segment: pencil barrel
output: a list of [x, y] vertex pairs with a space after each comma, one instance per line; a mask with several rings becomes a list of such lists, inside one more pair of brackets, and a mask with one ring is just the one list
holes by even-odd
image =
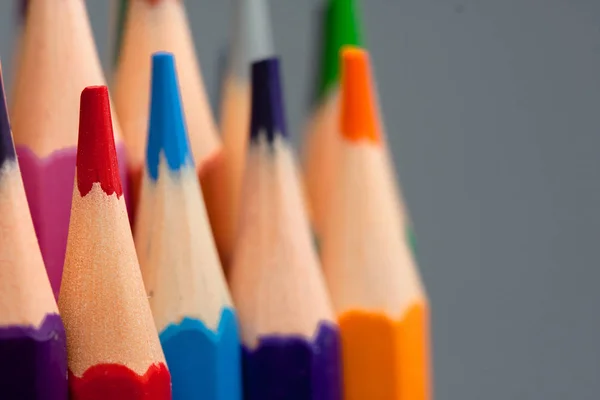
[[428, 312], [426, 304], [418, 303], [412, 306], [400, 320], [395, 321], [383, 314], [364, 311], [349, 311], [340, 316], [339, 323], [342, 336], [344, 383], [345, 399], [350, 400], [360, 400], [370, 398], [385, 400], [409, 399], [414, 400], [429, 400], [429, 385]]

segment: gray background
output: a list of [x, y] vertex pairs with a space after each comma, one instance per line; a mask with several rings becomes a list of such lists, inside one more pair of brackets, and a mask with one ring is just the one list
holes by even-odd
[[[433, 305], [436, 398], [440, 400], [600, 399], [600, 80], [600, 1], [588, 0], [362, 0], [366, 38], [375, 65], [384, 115], [397, 169], [416, 230], [422, 274]], [[271, 0], [275, 44], [283, 59], [288, 118], [294, 133], [299, 136], [313, 91], [314, 57], [320, 0]], [[215, 109], [218, 103], [220, 54], [226, 46], [232, 1], [197, 0], [186, 1], [208, 91]], [[105, 67], [109, 67], [109, 1], [93, 0], [87, 2], [97, 43]], [[0, 3], [0, 54], [10, 86], [10, 60], [15, 32], [13, 3], [7, 0]]]

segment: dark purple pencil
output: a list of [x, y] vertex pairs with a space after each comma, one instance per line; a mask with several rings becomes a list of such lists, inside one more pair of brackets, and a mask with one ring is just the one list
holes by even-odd
[[257, 347], [253, 349], [244, 346], [243, 351], [244, 393], [245, 399], [281, 399], [292, 400], [317, 399], [322, 400], [341, 399], [341, 382], [339, 330], [331, 323], [321, 323], [314, 338], [291, 335], [280, 335], [274, 334], [261, 336]]
[[311, 235], [291, 147], [288, 140], [282, 95], [279, 59], [267, 58], [252, 65], [252, 98], [249, 148], [241, 198], [240, 221], [234, 261], [231, 266], [230, 275], [231, 292], [238, 311], [242, 335], [243, 351], [244, 399], [249, 400], [338, 400], [342, 398], [341, 385], [340, 337], [326, 292]]
[[19, 24], [23, 23], [26, 17], [28, 6], [29, 1], [27, 0], [16, 0], [18, 1], [17, 10], [17, 15]]
[[65, 332], [45, 269], [35, 234], [15, 153], [5, 100], [1, 72], [0, 75], [0, 281], [0, 400], [67, 400], [67, 362]]

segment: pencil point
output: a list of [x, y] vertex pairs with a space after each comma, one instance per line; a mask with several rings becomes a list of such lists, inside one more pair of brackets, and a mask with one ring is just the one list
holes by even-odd
[[342, 51], [341, 97], [340, 114], [340, 128], [342, 136], [346, 139], [352, 141], [367, 140], [378, 144], [380, 132], [372, 81], [371, 80], [369, 55], [367, 51], [356, 47], [345, 47]]
[[163, 152], [170, 171], [178, 171], [183, 165], [193, 165], [193, 159], [189, 147], [175, 63], [173, 54], [165, 52], [157, 52], [152, 57], [152, 77], [149, 127], [146, 163], [150, 175], [153, 180], [158, 179], [158, 172], [161, 152]]
[[233, 38], [233, 43], [230, 66], [235, 74], [239, 77], [247, 79], [250, 74], [250, 67], [252, 62], [269, 57], [273, 57], [274, 49], [269, 12], [266, 0], [238, 0], [237, 3], [235, 19], [235, 35]]
[[3, 81], [2, 73], [0, 70], [0, 97], [1, 95], [0, 104], [0, 168], [8, 161], [14, 161], [16, 157], [11, 131], [6, 100]]
[[25, 20], [27, 12], [29, 0], [20, 0], [18, 6], [18, 17], [19, 23], [21, 23]]
[[106, 86], [89, 86], [82, 91], [80, 101], [79, 134], [77, 152], [77, 183], [79, 191], [82, 197], [89, 193], [92, 188], [93, 183], [100, 183], [102, 190], [108, 195], [115, 193], [119, 198], [122, 194], [122, 190], [115, 146], [108, 90]]
[[340, 71], [341, 67], [340, 58], [340, 52], [343, 47], [347, 45], [359, 46], [363, 42], [359, 17], [355, 0], [330, 0], [327, 5], [324, 32], [325, 37], [324, 52], [322, 62], [321, 81], [319, 89], [319, 98], [323, 97], [340, 78]]
[[114, 42], [113, 64], [117, 65], [121, 48], [123, 36], [129, 5], [129, 0], [118, 0], [117, 7], [116, 31], [115, 44]]
[[256, 62], [252, 64], [251, 130], [250, 135], [251, 140], [257, 140], [261, 134], [266, 135], [268, 143], [272, 143], [278, 134], [287, 139], [287, 134], [280, 74], [280, 60], [276, 57], [272, 57]]

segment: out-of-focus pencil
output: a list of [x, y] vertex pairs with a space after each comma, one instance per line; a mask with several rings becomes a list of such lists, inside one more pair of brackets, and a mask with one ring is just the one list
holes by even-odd
[[1, 72], [0, 73], [0, 399], [43, 400], [66, 400], [68, 395], [66, 374], [67, 368], [65, 333], [45, 270], [29, 211], [11, 134]]
[[13, 65], [16, 71], [20, 68], [21, 49], [22, 35], [26, 19], [29, 0], [16, 0], [15, 3], [15, 17], [17, 30], [16, 37], [14, 44], [13, 57]]
[[362, 37], [358, 12], [355, 0], [329, 0], [326, 9], [321, 73], [317, 101], [307, 127], [303, 152], [303, 159], [306, 189], [309, 201], [310, 212], [313, 228], [317, 238], [322, 234], [323, 224], [330, 202], [336, 154], [339, 146], [338, 130], [339, 104], [339, 87], [340, 69], [339, 52], [344, 45], [357, 45], [362, 41]]
[[110, 39], [111, 48], [112, 64], [115, 65], [117, 64], [122, 42], [123, 34], [127, 13], [129, 6], [129, 0], [112, 0], [111, 3], [112, 10], [111, 11], [111, 31], [109, 32], [111, 40]]
[[117, 69], [114, 77], [116, 110], [123, 127], [124, 137], [128, 150], [130, 173], [134, 195], [138, 196], [147, 138], [148, 110], [150, 87], [150, 58], [155, 51], [168, 51], [173, 53], [177, 60], [177, 68], [192, 153], [195, 160], [201, 182], [208, 213], [212, 224], [216, 209], [225, 206], [225, 200], [221, 197], [225, 189], [222, 162], [221, 144], [206, 95], [199, 65], [196, 56], [191, 33], [189, 29], [183, 2], [170, 0], [129, 0], [129, 2]]
[[[55, 296], [58, 294], [64, 260], [71, 204], [71, 190], [75, 172], [79, 94], [84, 87], [95, 84], [104, 84], [104, 78], [97, 54], [83, 0], [29, 0], [26, 23], [21, 42], [19, 66], [13, 88], [11, 113], [15, 143], [31, 212], [41, 250]], [[115, 136], [120, 162], [125, 166], [125, 151], [118, 134], [118, 125], [115, 121]]]
[[204, 399], [209, 400], [241, 400], [241, 374], [240, 345], [236, 317], [215, 246], [188, 142], [173, 56], [168, 53], [158, 53], [153, 56], [151, 102], [146, 167], [143, 175], [135, 238], [143, 277], [154, 319], [172, 378], [174, 400]]
[[321, 244], [323, 267], [342, 334], [344, 389], [346, 399], [399, 399], [426, 400], [430, 398], [429, 370], [428, 303], [411, 251], [405, 227], [407, 220], [396, 189], [388, 158], [381, 144], [381, 131], [367, 52], [357, 48], [348, 48], [343, 51], [343, 63], [341, 83], [340, 133], [342, 138], [338, 154], [332, 203], [326, 222]]
[[17, 0], [17, 19], [19, 24], [23, 23], [26, 17], [29, 0]]
[[288, 139], [284, 115], [278, 58], [268, 58], [252, 65], [252, 103], [250, 137], [242, 195], [239, 232], [234, 259], [230, 271], [230, 286], [240, 319], [243, 344], [243, 357], [245, 398], [250, 400], [289, 399], [341, 399], [339, 336], [311, 237], [293, 155]]
[[170, 377], [160, 345], [143, 284], [124, 201], [113, 135], [108, 92], [105, 86], [86, 87], [81, 94], [80, 118], [76, 176], [66, 259], [59, 301], [59, 308], [66, 328], [70, 395], [73, 400], [105, 399], [124, 400], [171, 400]]
[[251, 63], [273, 55], [274, 47], [272, 38], [267, 0], [236, 0], [228, 67], [222, 89], [223, 93], [221, 108], [221, 132], [223, 140], [224, 158], [226, 166], [229, 206], [221, 208], [224, 214], [221, 218], [219, 224], [213, 227], [215, 238], [222, 250], [223, 258], [225, 264], [230, 260], [235, 238], [235, 230], [237, 225], [239, 205], [239, 200], [246, 156], [250, 118], [250, 97], [251, 93], [250, 74]]

